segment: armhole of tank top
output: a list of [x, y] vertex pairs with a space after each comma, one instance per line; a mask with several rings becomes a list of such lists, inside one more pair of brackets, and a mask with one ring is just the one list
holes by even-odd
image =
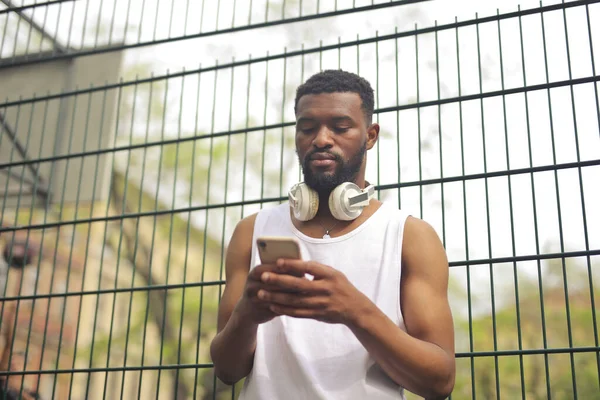
[[253, 269], [256, 265], [257, 259], [256, 260], [257, 255], [256, 238], [257, 232], [261, 226], [263, 218], [264, 218], [264, 214], [263, 210], [258, 212], [256, 217], [254, 221], [253, 232], [251, 240], [251, 258], [250, 262], [249, 271]]
[[397, 315], [400, 327], [406, 331], [406, 327], [404, 321], [401, 305], [401, 293], [402, 271], [403, 268], [402, 261], [403, 241], [404, 237], [406, 221], [411, 215], [400, 210], [398, 212], [399, 223], [398, 221], [398, 250], [397, 258], [400, 265], [398, 269], [398, 277], [396, 293], [397, 293], [396, 303]]

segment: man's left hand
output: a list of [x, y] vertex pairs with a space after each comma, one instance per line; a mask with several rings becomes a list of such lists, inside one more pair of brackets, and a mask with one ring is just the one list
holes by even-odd
[[[261, 280], [265, 283], [280, 288], [283, 292], [273, 292], [261, 289], [257, 295], [260, 300], [270, 304], [270, 309], [276, 314], [299, 318], [307, 318], [329, 323], [353, 324], [360, 313], [367, 312], [370, 307], [374, 306], [372, 302], [354, 286], [350, 283], [344, 274], [331, 267], [311, 261], [307, 261], [284, 259], [277, 262], [276, 272], [266, 272], [261, 275]], [[311, 275], [313, 279], [305, 278], [305, 274]]]

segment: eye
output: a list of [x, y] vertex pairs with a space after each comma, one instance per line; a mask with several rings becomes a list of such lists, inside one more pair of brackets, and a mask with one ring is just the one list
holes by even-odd
[[335, 126], [334, 128], [335, 132], [339, 133], [343, 133], [349, 130], [351, 128], [348, 126]]
[[301, 132], [305, 134], [308, 134], [315, 130], [316, 127], [313, 125], [305, 125], [301, 126], [298, 126], [297, 129], [298, 132]]

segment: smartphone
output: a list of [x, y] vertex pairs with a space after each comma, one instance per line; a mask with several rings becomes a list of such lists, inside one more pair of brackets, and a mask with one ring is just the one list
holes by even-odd
[[261, 263], [266, 264], [275, 264], [277, 260], [281, 258], [288, 259], [301, 259], [300, 248], [298, 243], [294, 238], [288, 237], [260, 237], [256, 239]]

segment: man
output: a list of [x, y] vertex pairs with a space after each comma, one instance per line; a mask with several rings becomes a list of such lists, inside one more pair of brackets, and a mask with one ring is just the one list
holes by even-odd
[[[226, 284], [219, 310], [218, 333], [210, 346], [217, 376], [226, 383], [233, 384], [248, 375], [240, 399], [404, 399], [403, 388], [429, 399], [446, 398], [453, 389], [455, 372], [453, 323], [447, 298], [448, 264], [444, 249], [435, 231], [427, 223], [371, 198], [356, 219], [335, 219], [330, 208], [330, 193], [345, 182], [352, 182], [362, 189], [369, 185], [365, 180], [366, 154], [377, 142], [380, 127], [372, 121], [374, 104], [372, 88], [366, 80], [354, 74], [341, 71], [326, 71], [313, 76], [296, 90], [296, 148], [306, 185], [318, 194], [314, 217], [298, 219], [292, 203], [266, 209], [241, 221], [232, 235], [226, 258]], [[259, 236], [289, 236], [299, 241], [303, 260], [279, 259], [275, 265], [260, 265], [255, 242]]]

